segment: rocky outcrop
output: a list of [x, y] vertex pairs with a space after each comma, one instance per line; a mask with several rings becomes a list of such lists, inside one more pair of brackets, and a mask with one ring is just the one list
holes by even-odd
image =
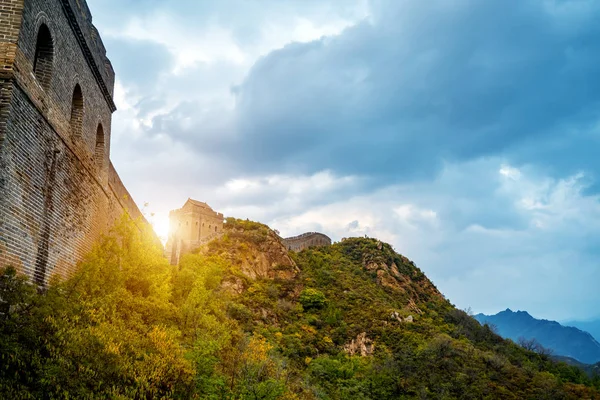
[[367, 356], [372, 355], [374, 350], [375, 345], [371, 339], [367, 338], [366, 333], [367, 332], [363, 332], [357, 335], [356, 339], [352, 339], [350, 343], [346, 344], [343, 348], [346, 353], [352, 356], [354, 355]]
[[400, 315], [400, 313], [396, 311], [393, 311], [390, 316], [390, 319], [394, 321], [401, 322], [399, 323], [405, 322], [410, 323], [414, 322], [414, 319], [412, 315], [408, 315], [407, 317], [403, 319]]
[[236, 277], [232, 277], [228, 279], [227, 279], [222, 282], [221, 286], [224, 290], [234, 294], [241, 294], [245, 288], [244, 283], [240, 278]]
[[251, 279], [266, 278], [275, 279], [275, 278], [287, 280], [294, 278], [299, 271], [295, 263], [289, 255], [287, 250], [274, 232], [269, 231], [264, 241], [255, 246], [249, 247], [247, 251], [240, 254], [239, 265], [240, 271], [247, 277]]
[[228, 259], [235, 270], [239, 273], [237, 277], [231, 277], [223, 282], [223, 287], [234, 293], [241, 293], [245, 287], [245, 280], [268, 279], [274, 279], [291, 280], [296, 276], [299, 270], [277, 234], [264, 225], [236, 220], [233, 220], [224, 225], [225, 229], [223, 237], [216, 239], [199, 250], [204, 253], [219, 255]]
[[376, 273], [377, 278], [377, 282], [383, 286], [393, 289], [398, 291], [405, 292], [404, 286], [409, 282], [409, 277], [401, 275], [395, 263], [393, 263], [389, 266], [384, 263], [370, 262], [364, 266], [368, 270]]
[[403, 256], [396, 254], [390, 246], [379, 241], [377, 241], [373, 250], [365, 253], [362, 261], [365, 269], [373, 273], [377, 283], [400, 294], [406, 294], [410, 299], [407, 309], [411, 312], [417, 314], [423, 313], [415, 304], [425, 301], [429, 298], [433, 297], [443, 300], [443, 296], [437, 289], [412, 262]]

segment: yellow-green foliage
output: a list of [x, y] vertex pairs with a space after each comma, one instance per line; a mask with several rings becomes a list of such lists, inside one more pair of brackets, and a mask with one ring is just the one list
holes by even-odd
[[186, 255], [176, 268], [169, 265], [150, 230], [124, 217], [82, 262], [76, 274], [66, 281], [52, 283], [44, 293], [39, 293], [12, 269], [1, 270], [0, 278], [0, 398], [240, 398], [251, 392], [261, 393], [262, 398], [278, 398], [287, 392], [280, 378], [283, 374], [276, 356], [269, 358], [271, 347], [263, 337], [246, 335], [238, 328], [238, 322], [226, 315], [228, 296], [221, 289], [221, 280], [231, 269], [230, 264], [218, 255]]
[[302, 305], [304, 309], [308, 310], [312, 308], [323, 308], [326, 303], [326, 299], [324, 294], [320, 291], [316, 289], [312, 288], [307, 288], [302, 291], [300, 295], [299, 300]]
[[[41, 294], [11, 268], [0, 271], [0, 398], [78, 398], [308, 399], [486, 398], [493, 399], [549, 398], [556, 399], [599, 398], [592, 385], [600, 385], [575, 368], [553, 362], [501, 338], [443, 299], [419, 269], [388, 246], [371, 239], [351, 239], [334, 245], [293, 255], [301, 272], [285, 279], [251, 279], [242, 275], [237, 263], [271, 243], [274, 237], [265, 225], [247, 221], [228, 219], [225, 236], [200, 253], [184, 256], [179, 266], [169, 266], [152, 233], [124, 218], [92, 251], [69, 280], [53, 283]], [[342, 347], [364, 332], [374, 345], [374, 353], [366, 357], [346, 355]], [[402, 275], [397, 287], [382, 285], [373, 266], [394, 265]], [[243, 292], [224, 289], [223, 282], [242, 282]], [[390, 316], [393, 311], [402, 317], [414, 315], [414, 323], [400, 322]]]
[[[133, 397], [158, 396], [188, 391], [193, 385], [194, 370], [192, 363], [185, 358], [185, 352], [180, 342], [182, 333], [175, 323], [179, 311], [172, 302], [171, 268], [162, 256], [162, 250], [153, 239], [150, 232], [143, 232], [133, 223], [124, 219], [94, 249], [81, 265], [77, 273], [67, 281], [53, 283], [44, 295], [30, 294], [30, 308], [20, 314], [10, 313], [4, 317], [9, 320], [20, 321], [27, 329], [38, 330], [42, 338], [22, 337], [19, 331], [8, 329], [1, 333], [14, 339], [14, 347], [6, 349], [9, 359], [12, 352], [23, 351], [40, 361], [19, 372], [18, 383], [28, 387], [28, 391], [22, 391], [3, 375], [1, 390], [9, 393], [14, 389], [18, 390], [18, 397], [28, 394], [33, 398], [48, 397], [82, 397], [94, 395]], [[8, 363], [9, 370], [15, 367]]]

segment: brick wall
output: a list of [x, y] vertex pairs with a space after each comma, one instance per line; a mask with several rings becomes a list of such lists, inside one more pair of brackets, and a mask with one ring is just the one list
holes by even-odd
[[285, 247], [289, 250], [296, 251], [300, 251], [307, 248], [318, 246], [327, 246], [331, 245], [331, 239], [327, 236], [321, 233], [315, 232], [308, 232], [301, 235], [284, 239], [282, 240]]
[[112, 163], [109, 164], [108, 178], [111, 194], [120, 205], [122, 209], [126, 210], [133, 219], [144, 219], [136, 204], [121, 180]]
[[[0, 38], [2, 70], [0, 78], [0, 266], [11, 264], [35, 279], [38, 284], [44, 284], [52, 274], [67, 275], [98, 238], [125, 211], [134, 217], [142, 216], [110, 162], [111, 115], [115, 108], [112, 99], [114, 74], [84, 0], [2, 0], [0, 11]], [[51, 78], [46, 86], [34, 69], [39, 30], [42, 25], [47, 25], [52, 39]], [[79, 113], [77, 123], [79, 134], [75, 135], [71, 125], [73, 96], [76, 85], [80, 86], [83, 99], [83, 114]], [[97, 139], [99, 130], [103, 132], [100, 146]], [[76, 96], [80, 108], [82, 96]]]
[[222, 235], [224, 217], [222, 213], [215, 212], [212, 208], [205, 203], [190, 199], [188, 200], [181, 209], [173, 210], [169, 213], [170, 223], [170, 228], [169, 237], [165, 249], [166, 255], [173, 265], [177, 265], [181, 255], [192, 251], [211, 240]]

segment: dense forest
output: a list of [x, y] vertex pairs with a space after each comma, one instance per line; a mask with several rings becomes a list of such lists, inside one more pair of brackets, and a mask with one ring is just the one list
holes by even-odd
[[225, 235], [182, 259], [179, 266], [170, 266], [152, 232], [124, 219], [93, 250], [70, 279], [55, 281], [41, 291], [9, 267], [0, 271], [0, 398], [27, 399], [111, 398], [120, 399], [187, 398], [218, 399], [600, 399], [600, 380], [564, 363], [553, 362], [548, 356], [530, 351], [498, 336], [486, 325], [482, 326], [465, 312], [455, 308], [411, 261], [376, 239], [352, 238], [330, 246], [289, 254], [271, 229], [256, 222], [227, 219]]

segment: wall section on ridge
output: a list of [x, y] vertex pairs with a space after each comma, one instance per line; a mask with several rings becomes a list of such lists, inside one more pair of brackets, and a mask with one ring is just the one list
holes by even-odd
[[317, 232], [308, 232], [303, 234], [293, 237], [282, 239], [283, 244], [288, 250], [293, 251], [300, 251], [308, 248], [322, 246], [328, 246], [332, 243], [331, 239], [327, 236], [321, 233]]

